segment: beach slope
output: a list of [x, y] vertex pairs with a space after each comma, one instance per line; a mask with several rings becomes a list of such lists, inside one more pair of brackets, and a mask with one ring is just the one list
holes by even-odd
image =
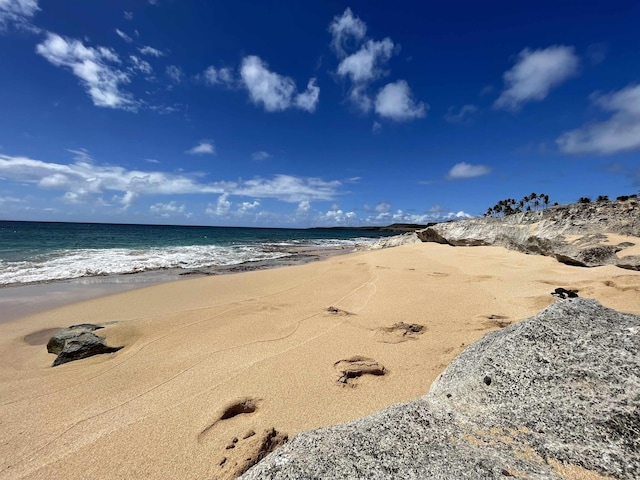
[[[433, 243], [418, 243], [389, 249], [348, 254], [301, 266], [179, 281], [95, 299], [0, 324], [0, 478], [234, 478], [270, 450], [301, 431], [353, 420], [395, 403], [411, 400], [426, 394], [433, 381], [460, 352], [488, 332], [516, 324], [558, 300], [549, 294], [557, 287], [576, 290], [580, 296], [595, 299], [608, 308], [639, 314], [640, 273], [609, 265], [587, 269], [563, 264], [549, 257], [526, 255], [499, 247], [462, 248]], [[106, 327], [98, 331], [110, 345], [125, 346], [118, 352], [51, 367], [55, 356], [47, 353], [46, 344], [52, 330], [80, 323], [94, 323]]]

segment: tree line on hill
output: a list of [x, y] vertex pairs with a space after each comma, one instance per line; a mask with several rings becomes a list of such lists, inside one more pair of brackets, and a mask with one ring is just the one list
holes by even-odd
[[[525, 212], [548, 208], [550, 203], [548, 194], [537, 194], [534, 192], [518, 201], [512, 198], [507, 198], [496, 203], [493, 207], [489, 207], [483, 217], [498, 217]], [[639, 198], [636, 193], [631, 195], [622, 195], [617, 197], [616, 200], [621, 201], [625, 201], [634, 198]], [[608, 202], [610, 198], [606, 195], [601, 195], [596, 198], [595, 202]], [[580, 197], [577, 203], [591, 203], [592, 199], [589, 197]], [[556, 201], [553, 205], [559, 205]]]
[[548, 194], [538, 194], [534, 192], [518, 201], [512, 198], [501, 200], [492, 207], [489, 208], [483, 216], [488, 217], [492, 216], [496, 217], [509, 215], [517, 213], [528, 212], [535, 210], [537, 211], [540, 207], [547, 208], [550, 203]]

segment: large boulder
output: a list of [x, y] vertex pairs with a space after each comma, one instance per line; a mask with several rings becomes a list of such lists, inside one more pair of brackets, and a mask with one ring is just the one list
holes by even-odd
[[615, 312], [590, 299], [572, 298], [557, 302], [535, 316], [516, 325], [488, 334], [457, 357], [433, 384], [427, 396], [411, 402], [392, 406], [378, 413], [353, 422], [298, 434], [292, 441], [268, 456], [244, 475], [243, 479], [347, 478], [459, 479], [500, 478], [510, 477], [545, 479], [578, 478], [596, 474], [622, 479], [640, 479], [640, 316]]
[[104, 338], [97, 335], [93, 332], [104, 327], [91, 324], [80, 324], [71, 326], [60, 330], [52, 336], [47, 344], [47, 351], [58, 355], [52, 366], [57, 366], [65, 363], [100, 354], [117, 352], [123, 346], [113, 347], [107, 345]]

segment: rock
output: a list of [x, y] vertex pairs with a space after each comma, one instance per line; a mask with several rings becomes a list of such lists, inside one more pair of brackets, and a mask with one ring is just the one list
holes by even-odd
[[617, 261], [616, 265], [621, 268], [632, 270], [640, 271], [640, 255], [630, 255], [621, 258]]
[[105, 339], [93, 333], [96, 330], [104, 328], [100, 326], [91, 324], [80, 324], [59, 330], [56, 334], [52, 336], [47, 344], [47, 351], [58, 355], [52, 366], [57, 366], [61, 364], [104, 353], [112, 353], [120, 350], [124, 346], [114, 347], [106, 345]]
[[[603, 245], [607, 232], [623, 235], [640, 236], [640, 202], [635, 200], [593, 204], [577, 204], [553, 207], [541, 211], [516, 214], [500, 218], [477, 218], [437, 224], [417, 232], [418, 238], [424, 242], [433, 242], [458, 246], [500, 246], [525, 253], [544, 255], [554, 257], [560, 262], [571, 265], [589, 267], [612, 264], [627, 268], [638, 266], [638, 260], [622, 261], [615, 254], [633, 244], [627, 242], [617, 245]], [[568, 241], [564, 235], [581, 235], [578, 240]]]
[[418, 236], [415, 232], [407, 233], [384, 238], [358, 248], [360, 249], [369, 250], [373, 250], [382, 249], [400, 246], [409, 244], [420, 243], [421, 241]]
[[516, 477], [521, 478], [552, 479], [569, 478], [563, 474], [570, 469], [574, 479], [596, 474], [622, 479], [640, 478], [640, 449], [637, 441], [640, 434], [640, 316], [618, 313], [590, 299], [573, 298], [558, 301], [534, 317], [513, 326], [489, 333], [458, 356], [433, 384], [427, 395], [410, 403], [396, 405], [357, 421], [298, 434], [290, 442], [271, 454], [240, 478], [246, 479], [348, 478], [463, 479]]

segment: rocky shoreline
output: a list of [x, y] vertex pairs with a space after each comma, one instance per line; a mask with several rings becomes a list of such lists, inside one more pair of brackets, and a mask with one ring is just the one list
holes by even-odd
[[425, 242], [433, 242], [458, 246], [499, 246], [529, 254], [536, 254], [554, 257], [560, 262], [571, 265], [589, 267], [612, 264], [625, 269], [640, 270], [640, 255], [627, 255], [625, 249], [634, 246], [633, 242], [611, 242], [607, 234], [640, 237], [640, 201], [634, 198], [624, 201], [617, 201], [557, 206], [540, 211], [515, 214], [500, 218], [478, 218], [437, 224], [418, 231], [418, 238]]

